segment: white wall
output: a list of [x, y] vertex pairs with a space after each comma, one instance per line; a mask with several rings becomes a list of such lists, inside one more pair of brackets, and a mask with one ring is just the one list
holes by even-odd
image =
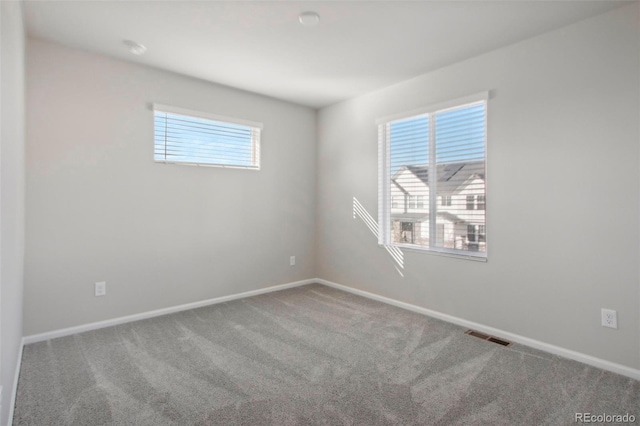
[[[639, 268], [639, 102], [640, 84], [638, 22], [637, 3], [544, 35], [432, 72], [411, 80], [319, 111], [317, 242], [317, 273], [322, 278], [636, 368], [640, 367]], [[352, 219], [352, 201], [355, 196], [373, 216], [377, 218], [377, 118], [486, 90], [492, 90], [488, 110], [488, 166], [487, 225], [488, 263], [480, 263], [405, 250], [404, 278], [397, 273], [391, 258], [360, 219]], [[600, 307], [618, 310], [619, 330], [600, 327]]]
[[[38, 333], [314, 277], [314, 254], [316, 114], [314, 110], [265, 97], [36, 40], [29, 40], [27, 52], [27, 168], [25, 290], [25, 336]], [[168, 165], [153, 162], [153, 116], [148, 104], [154, 102], [265, 123], [261, 141], [261, 171]], [[107, 297], [93, 297], [93, 286], [96, 281], [107, 281]], [[289, 255], [297, 255], [297, 266], [289, 267]]]
[[25, 41], [21, 6], [20, 2], [1, 1], [0, 6], [0, 95], [1, 99], [0, 108], [0, 281], [0, 384], [3, 388], [2, 397], [2, 414], [0, 424], [7, 424], [15, 375], [22, 338], [24, 235], [24, 121], [25, 117], [24, 102], [24, 47]]

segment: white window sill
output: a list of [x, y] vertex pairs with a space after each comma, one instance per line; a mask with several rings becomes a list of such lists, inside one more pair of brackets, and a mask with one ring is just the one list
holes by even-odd
[[171, 165], [180, 165], [202, 167], [209, 167], [222, 168], [237, 169], [254, 170], [259, 171], [261, 167], [257, 166], [246, 166], [232, 165], [220, 164], [206, 163], [202, 163], [183, 161], [156, 160], [154, 158], [154, 162], [157, 163]]
[[[406, 250], [416, 252], [432, 255], [454, 258], [479, 262], [487, 262], [487, 256], [486, 252], [472, 252], [475, 253], [479, 253], [473, 255], [461, 254], [460, 251], [444, 248], [438, 249], [422, 248], [418, 246], [398, 244], [392, 244], [389, 246], [398, 248], [404, 251]], [[378, 247], [384, 248], [383, 244]]]

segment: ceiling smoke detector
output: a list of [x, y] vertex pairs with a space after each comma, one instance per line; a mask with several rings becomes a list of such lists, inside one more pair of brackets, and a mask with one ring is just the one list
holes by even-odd
[[318, 24], [320, 20], [320, 16], [315, 12], [307, 11], [309, 12], [303, 12], [303, 13], [299, 15], [299, 22], [304, 26], [314, 26]]
[[146, 52], [147, 48], [143, 45], [131, 40], [125, 40], [124, 39], [123, 44], [129, 48], [130, 53], [134, 54], [135, 55], [142, 55]]

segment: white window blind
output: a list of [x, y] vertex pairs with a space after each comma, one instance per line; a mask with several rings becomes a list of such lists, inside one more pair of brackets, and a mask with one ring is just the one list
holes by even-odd
[[154, 104], [154, 159], [158, 162], [174, 163], [255, 169], [260, 170], [260, 136], [263, 124], [253, 122], [162, 105]]
[[[480, 258], [486, 257], [486, 114], [487, 94], [485, 93], [399, 116], [379, 120], [379, 198], [380, 244], [423, 249]], [[424, 200], [416, 204], [415, 199]]]

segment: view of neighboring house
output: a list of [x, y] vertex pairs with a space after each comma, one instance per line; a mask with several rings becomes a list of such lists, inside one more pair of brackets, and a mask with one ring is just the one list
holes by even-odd
[[[473, 251], [486, 251], [485, 214], [485, 173], [483, 160], [442, 164], [437, 164], [436, 197], [436, 247], [462, 249]], [[392, 243], [430, 246], [429, 215], [430, 192], [429, 183], [429, 166], [403, 166], [391, 178], [391, 213]]]

